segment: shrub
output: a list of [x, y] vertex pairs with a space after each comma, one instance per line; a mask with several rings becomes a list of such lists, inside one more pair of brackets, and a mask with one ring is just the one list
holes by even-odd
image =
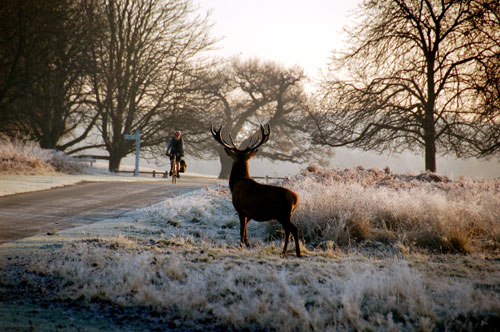
[[47, 150], [41, 149], [38, 143], [17, 138], [10, 138], [0, 134], [0, 173], [14, 175], [32, 175], [51, 174], [58, 172], [72, 174], [84, 172], [85, 166], [75, 159], [61, 152], [53, 150]]
[[299, 205], [294, 214], [294, 221], [299, 227], [304, 241], [314, 246], [324, 242], [331, 241], [341, 246], [372, 240], [378, 241], [388, 244], [401, 244], [433, 251], [467, 253], [473, 250], [484, 248], [487, 243], [497, 242], [500, 229], [500, 179], [479, 180], [462, 177], [457, 181], [428, 172], [416, 175], [408, 174], [393, 174], [387, 169], [383, 171], [375, 169], [366, 170], [361, 167], [341, 170], [333, 170], [321, 169], [316, 166], [310, 166], [298, 175], [285, 181], [284, 185], [297, 192], [300, 198]]
[[58, 172], [69, 174], [79, 174], [84, 172], [88, 167], [87, 165], [80, 162], [75, 158], [68, 155], [60, 151], [50, 150], [49, 154], [50, 156], [48, 163]]

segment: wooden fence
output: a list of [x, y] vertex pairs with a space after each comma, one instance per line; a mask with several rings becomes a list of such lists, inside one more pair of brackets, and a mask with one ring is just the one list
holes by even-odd
[[[252, 178], [256, 179], [263, 180], [267, 183], [277, 182], [278, 180], [282, 180], [286, 179], [284, 177], [266, 176], [253, 176]], [[153, 178], [158, 177], [163, 177], [163, 174], [169, 171], [158, 171], [155, 170], [151, 171], [141, 171], [137, 172], [140, 174], [144, 174], [151, 175]], [[121, 170], [115, 173], [121, 173], [134, 174], [134, 171], [127, 171]]]

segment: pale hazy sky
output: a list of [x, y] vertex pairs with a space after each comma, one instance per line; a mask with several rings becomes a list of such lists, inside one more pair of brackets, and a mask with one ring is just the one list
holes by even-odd
[[[202, 11], [212, 10], [211, 20], [214, 24], [212, 32], [214, 36], [222, 39], [218, 44], [219, 49], [215, 54], [226, 57], [240, 54], [244, 57], [257, 57], [262, 59], [275, 61], [286, 66], [300, 65], [310, 78], [319, 78], [318, 70], [326, 70], [332, 51], [345, 49], [345, 37], [342, 33], [343, 28], [354, 22], [354, 12], [362, 0], [196, 0], [192, 1], [199, 4]], [[361, 165], [367, 168], [373, 167], [382, 168], [388, 165], [395, 172], [422, 171], [424, 167], [423, 155], [406, 154], [391, 156], [345, 149], [336, 149], [336, 155], [332, 160], [332, 166], [339, 168]], [[443, 158], [438, 157], [438, 173], [454, 176], [463, 174], [481, 177], [500, 177], [500, 169], [498, 159], [491, 160], [486, 162], [473, 159], [465, 160], [457, 160], [452, 157]], [[304, 165], [272, 164], [271, 168], [269, 162], [256, 158], [252, 163], [251, 173], [255, 175], [274, 175], [268, 169], [274, 169], [277, 175], [287, 175], [296, 173]], [[194, 161], [190, 163], [189, 172], [218, 175], [220, 166], [218, 161]], [[133, 158], [128, 156], [128, 163], [133, 165]]]
[[240, 54], [244, 57], [256, 57], [277, 62], [286, 66], [300, 65], [310, 77], [317, 77], [320, 69], [326, 69], [332, 51], [342, 49], [345, 38], [341, 30], [354, 19], [353, 12], [357, 7], [361, 0], [253, 0], [193, 0], [198, 3], [203, 11], [212, 10], [211, 20], [214, 24], [212, 32], [217, 37], [223, 38], [218, 45], [221, 49], [215, 53], [224, 56], [231, 56]]
[[[333, 50], [339, 51], [345, 48], [346, 37], [342, 29], [354, 23], [356, 10], [362, 0], [192, 0], [200, 5], [202, 11], [212, 10], [211, 20], [214, 24], [212, 32], [216, 37], [224, 38], [217, 45], [221, 48], [215, 53], [226, 57], [240, 54], [244, 57], [256, 57], [277, 62], [286, 66], [300, 65], [310, 78], [319, 78], [319, 70], [325, 71]], [[336, 149], [336, 155], [332, 160], [332, 166], [341, 168], [362, 165], [368, 168], [373, 167], [382, 168], [388, 165], [396, 172], [421, 171], [425, 168], [423, 156], [407, 153], [391, 156], [345, 149]], [[457, 160], [452, 157], [438, 157], [438, 173], [454, 176], [463, 174], [481, 177], [500, 177], [500, 169], [498, 159], [487, 161], [479, 161], [475, 159]], [[198, 162], [190, 169], [195, 172], [218, 174], [219, 162], [210, 162]], [[256, 175], [270, 175], [268, 162], [256, 159], [252, 171]], [[296, 173], [301, 165], [271, 166], [280, 175]]]

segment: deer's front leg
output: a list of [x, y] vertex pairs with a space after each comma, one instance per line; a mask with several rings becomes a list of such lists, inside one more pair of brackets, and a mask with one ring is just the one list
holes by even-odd
[[240, 246], [243, 247], [243, 244], [244, 242], [247, 247], [250, 246], [249, 240], [247, 234], [247, 225], [248, 219], [245, 215], [241, 214], [239, 214], [240, 224]]

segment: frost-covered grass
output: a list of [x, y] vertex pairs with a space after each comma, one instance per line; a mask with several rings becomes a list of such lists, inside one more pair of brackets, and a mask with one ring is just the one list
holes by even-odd
[[342, 246], [375, 242], [410, 250], [417, 248], [441, 252], [466, 253], [477, 251], [500, 249], [500, 179], [478, 180], [467, 178], [453, 180], [430, 173], [415, 175], [402, 175], [374, 169], [365, 170], [361, 167], [342, 170], [325, 170], [311, 165], [299, 175], [287, 181], [287, 185], [300, 195], [300, 204], [294, 216], [306, 242], [312, 245], [321, 245], [329, 242]]
[[338, 330], [454, 330], [461, 328], [468, 330], [481, 326], [491, 329], [500, 315], [500, 295], [489, 287], [499, 284], [498, 265], [491, 275], [486, 276], [476, 271], [456, 269], [463, 264], [477, 264], [480, 260], [485, 266], [483, 257], [460, 257], [455, 260], [437, 260], [427, 257], [367, 259], [361, 255], [349, 255], [334, 251], [311, 254], [307, 259], [279, 258], [280, 249], [272, 246], [260, 246], [253, 250], [246, 250], [184, 238], [143, 242], [122, 237], [107, 240], [95, 239], [77, 242], [47, 256], [32, 266], [34, 271], [60, 280], [62, 290], [58, 295], [60, 299], [75, 299], [98, 303], [111, 303], [125, 307], [146, 307], [161, 315], [168, 315], [174, 312], [179, 325], [198, 326], [211, 322], [213, 328], [225, 328], [239, 330], [321, 331]]
[[[110, 303], [118, 307], [145, 308], [185, 329], [217, 330], [320, 331], [345, 330], [420, 330], [424, 331], [494, 329], [500, 318], [500, 270], [498, 246], [499, 189], [497, 180], [482, 181], [467, 179], [451, 180], [431, 174], [399, 175], [386, 171], [354, 169], [335, 171], [311, 167], [283, 184], [297, 192], [301, 198], [293, 220], [300, 227], [305, 258], [294, 257], [292, 242], [289, 255], [281, 257], [282, 242], [275, 232], [281, 228], [253, 221], [249, 225], [249, 237], [254, 246], [248, 250], [239, 248], [239, 224], [227, 185], [212, 186], [129, 213], [119, 218], [63, 231], [53, 236], [55, 242], [68, 238], [60, 248], [43, 249], [32, 256], [23, 280], [35, 289], [48, 280], [58, 283], [56, 298], [94, 303]], [[461, 244], [455, 244], [452, 231], [467, 235]], [[431, 241], [440, 241], [438, 247]]]
[[0, 174], [5, 175], [41, 175], [52, 174], [56, 172], [71, 174], [82, 173], [86, 165], [80, 163], [75, 159], [61, 152], [50, 150], [41, 149], [37, 143], [31, 141], [27, 141], [16, 138], [10, 138], [0, 134]]

